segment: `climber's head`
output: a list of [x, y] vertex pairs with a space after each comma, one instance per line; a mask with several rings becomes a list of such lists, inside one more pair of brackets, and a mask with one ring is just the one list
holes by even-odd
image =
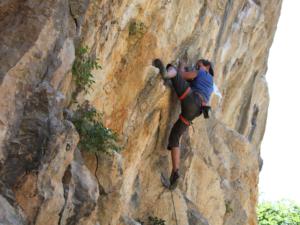
[[208, 72], [213, 76], [214, 76], [214, 71], [212, 65], [213, 64], [209, 61], [204, 59], [201, 59], [197, 61], [196, 66], [197, 69], [203, 69]]

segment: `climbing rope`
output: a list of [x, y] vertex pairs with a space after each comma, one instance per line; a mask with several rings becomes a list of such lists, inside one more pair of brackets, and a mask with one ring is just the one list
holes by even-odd
[[176, 225], [178, 225], [178, 222], [176, 212], [174, 201], [173, 196], [173, 194], [171, 190], [171, 195], [173, 206], [174, 213], [175, 217]]

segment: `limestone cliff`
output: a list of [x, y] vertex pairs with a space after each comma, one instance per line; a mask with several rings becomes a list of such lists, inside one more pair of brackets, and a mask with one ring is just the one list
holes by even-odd
[[[181, 140], [182, 162], [181, 167], [182, 181], [173, 194], [177, 220], [180, 225], [208, 224], [213, 225], [257, 225], [255, 209], [258, 195], [258, 176], [261, 165], [260, 144], [264, 133], [268, 104], [268, 90], [265, 78], [268, 54], [273, 38], [280, 12], [281, 0], [221, 0], [217, 1], [199, 0], [92, 0], [50, 0], [46, 1], [30, 0], [0, 0], [0, 160], [0, 224], [35, 224], [39, 225], [72, 224], [99, 224], [103, 225], [138, 224], [137, 219], [145, 221], [149, 215], [164, 219], [168, 225], [176, 224], [170, 192], [163, 188], [160, 181], [160, 172], [170, 172], [170, 159], [166, 144], [170, 129], [179, 114], [179, 103], [171, 87], [161, 79], [156, 68], [151, 66], [152, 59], [159, 57], [165, 62], [170, 62], [187, 53], [190, 63], [201, 57], [211, 59], [215, 65], [215, 81], [223, 97], [213, 96], [212, 103], [213, 111], [209, 121], [200, 116]], [[91, 50], [90, 55], [98, 58], [102, 69], [93, 71], [95, 82], [89, 94], [79, 93], [78, 102], [89, 100], [104, 116], [105, 125], [118, 133], [123, 150], [118, 154], [100, 156], [96, 174], [99, 180], [99, 185], [94, 174], [97, 162], [95, 156], [80, 151], [76, 148], [79, 137], [72, 123], [64, 117], [63, 112], [70, 104], [72, 93], [75, 88], [71, 70], [75, 55], [75, 48], [86, 44]]]

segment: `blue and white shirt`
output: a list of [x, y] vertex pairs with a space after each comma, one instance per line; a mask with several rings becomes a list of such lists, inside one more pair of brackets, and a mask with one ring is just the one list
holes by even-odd
[[191, 81], [190, 85], [193, 91], [195, 91], [201, 94], [206, 102], [209, 102], [211, 95], [214, 90], [214, 87], [213, 76], [211, 75], [206, 71], [202, 69], [201, 68], [198, 72], [197, 76]]

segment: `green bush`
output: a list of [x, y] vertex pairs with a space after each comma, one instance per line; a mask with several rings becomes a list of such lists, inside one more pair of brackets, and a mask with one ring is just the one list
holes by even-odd
[[161, 219], [156, 217], [150, 217], [152, 216], [148, 217], [149, 225], [165, 225], [165, 221]]
[[101, 66], [98, 64], [97, 59], [92, 58], [88, 55], [89, 49], [86, 45], [85, 47], [80, 47], [76, 49], [76, 55], [72, 68], [72, 73], [74, 77], [77, 87], [77, 92], [84, 91], [86, 92], [84, 93], [88, 93], [88, 91], [95, 82], [93, 79], [94, 77], [91, 71], [95, 69], [101, 69]]
[[288, 201], [279, 201], [274, 203], [270, 202], [264, 202], [259, 204], [257, 210], [259, 225], [300, 225], [300, 206], [295, 203]]
[[80, 140], [78, 145], [79, 149], [87, 151], [91, 153], [95, 153], [97, 154], [102, 152], [110, 154], [114, 151], [119, 152], [121, 150], [117, 143], [117, 134], [113, 131], [105, 127], [102, 122], [102, 115], [98, 113], [94, 107], [92, 107], [87, 101], [81, 105], [78, 105], [77, 109], [74, 114], [72, 121], [75, 126], [80, 137]]
[[144, 23], [140, 21], [132, 20], [129, 24], [129, 35], [131, 36], [135, 36], [136, 34], [139, 38], [140, 37], [144, 35], [146, 31], [146, 27]]
[[232, 207], [231, 206], [231, 202], [229, 201], [225, 201], [226, 213], [232, 213], [233, 211]]
[[149, 216], [148, 218], [148, 222], [147, 224], [144, 222], [138, 219], [137, 221], [140, 223], [142, 224], [140, 225], [166, 225], [166, 224], [164, 220], [157, 217], [155, 217]]

